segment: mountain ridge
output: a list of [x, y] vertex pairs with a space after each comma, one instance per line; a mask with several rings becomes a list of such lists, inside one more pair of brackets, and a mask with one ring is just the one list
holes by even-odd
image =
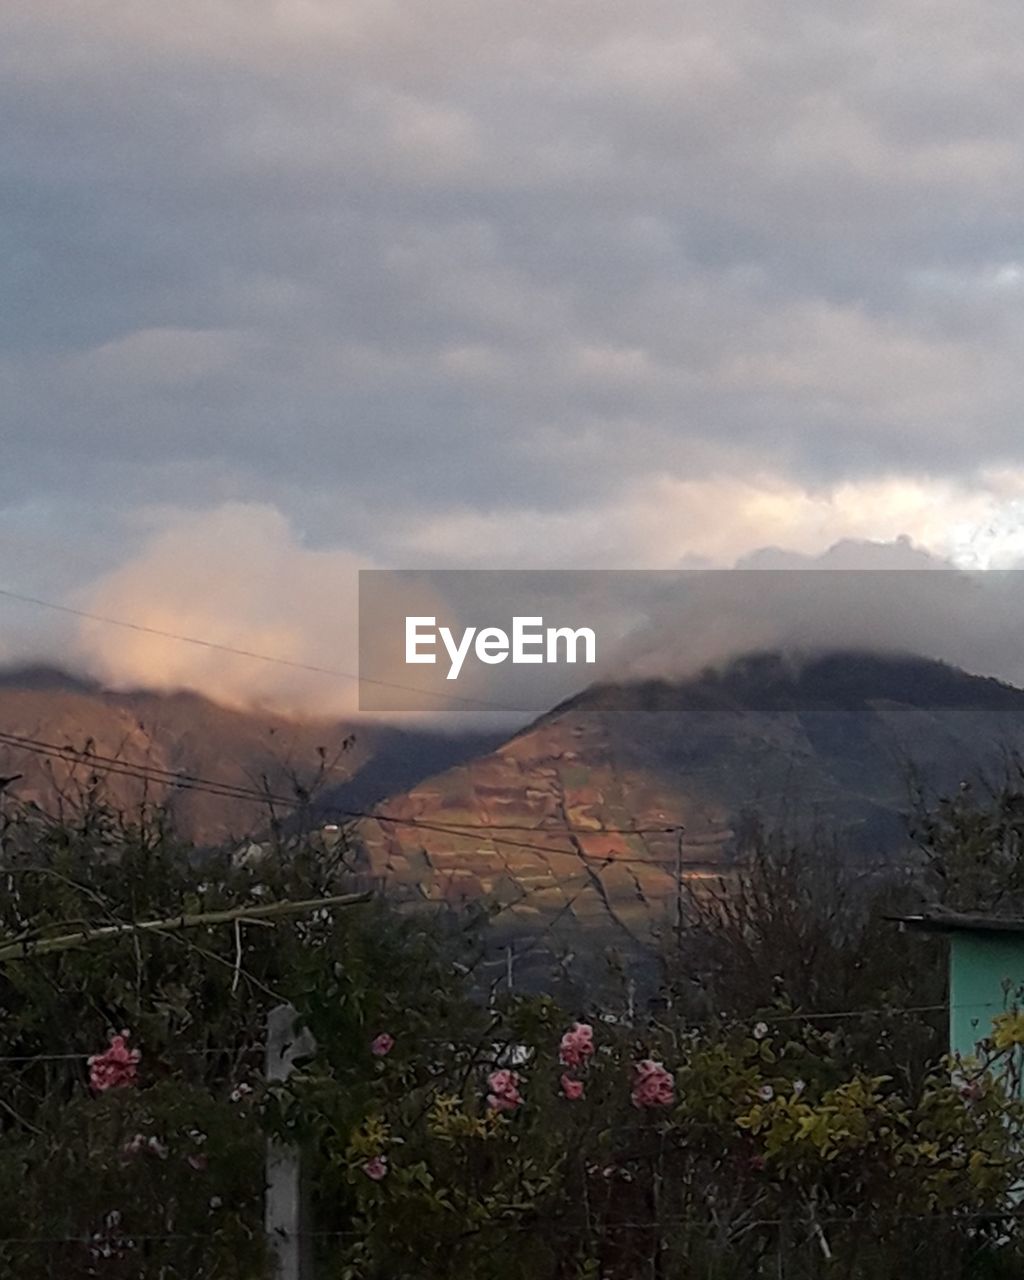
[[[874, 863], [905, 852], [914, 770], [936, 793], [1024, 748], [1024, 689], [921, 656], [835, 650], [798, 659], [761, 652], [684, 680], [642, 680], [592, 685], [510, 735], [483, 732], [452, 737], [379, 725], [287, 720], [267, 713], [231, 711], [192, 693], [110, 692], [51, 668], [0, 674], [0, 729], [34, 738], [125, 758], [131, 763], [281, 792], [321, 758], [337, 759], [337, 771], [318, 796], [310, 815], [331, 822], [339, 809], [376, 814], [355, 824], [355, 865], [407, 901], [460, 905], [485, 899], [499, 904], [498, 935], [514, 948], [542, 934], [566, 948], [643, 945], [670, 920], [682, 877], [698, 880], [730, 873], [752, 824], [821, 826], [836, 831], [847, 857]], [[167, 800], [185, 836], [210, 844], [260, 833], [251, 803], [172, 787], [150, 788], [150, 799]], [[57, 792], [52, 763], [0, 744], [0, 774], [22, 773], [15, 791], [45, 808]], [[117, 779], [113, 799], [129, 807], [140, 799], [141, 783]]]
[[680, 875], [696, 879], [728, 873], [755, 818], [769, 826], [833, 828], [850, 858], [876, 863], [906, 850], [914, 781], [938, 790], [954, 788], [967, 773], [997, 766], [1007, 752], [1024, 751], [1024, 689], [917, 655], [834, 650], [793, 662], [776, 654], [751, 654], [728, 667], [681, 681], [636, 681], [592, 686], [536, 719], [496, 749], [388, 798], [386, 820], [360, 824], [365, 869], [422, 897], [453, 903], [490, 897], [505, 905], [509, 934], [556, 928], [566, 947], [578, 947], [581, 928], [598, 940], [651, 938], [673, 914]]
[[337, 809], [367, 809], [389, 792], [414, 785], [418, 779], [497, 744], [500, 735], [481, 731], [454, 734], [332, 719], [294, 719], [269, 712], [224, 707], [193, 691], [111, 690], [57, 668], [43, 665], [0, 671], [0, 732], [11, 735], [120, 761], [118, 775], [65, 762], [10, 742], [0, 742], [0, 774], [21, 773], [13, 794], [51, 814], [63, 803], [75, 806], [94, 773], [101, 780], [100, 795], [116, 808], [134, 812], [143, 799], [167, 805], [182, 836], [204, 846], [255, 836], [268, 825], [267, 809], [251, 800], [212, 794], [201, 786], [161, 785], [153, 777], [164, 772], [200, 779], [217, 785], [291, 796], [298, 788], [316, 789], [310, 812], [327, 817]]

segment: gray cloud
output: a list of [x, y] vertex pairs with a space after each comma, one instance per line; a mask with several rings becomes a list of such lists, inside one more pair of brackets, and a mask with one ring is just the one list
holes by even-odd
[[185, 520], [242, 500], [278, 509], [303, 540], [381, 562], [673, 564], [687, 554], [721, 565], [772, 539], [810, 553], [841, 537], [908, 533], [945, 551], [943, 522], [992, 519], [1023, 495], [1022, 373], [1024, 69], [1017, 54], [1024, 15], [1010, 0], [823, 3], [812, 6], [559, 0], [540, 6], [441, 0], [426, 7], [396, 0], [185, 0], [180, 4], [12, 0], [0, 16], [0, 195], [3, 205], [0, 389], [7, 421], [0, 489], [5, 547], [31, 536], [31, 505], [67, 549], [59, 569], [41, 542], [11, 570], [18, 583], [63, 590], [127, 559], [155, 509]]
[[[539, 713], [596, 679], [685, 678], [754, 650], [778, 651], [795, 657], [835, 648], [917, 653], [1024, 685], [1019, 637], [1024, 626], [1024, 571], [969, 574], [904, 538], [885, 543], [844, 538], [819, 556], [766, 548], [741, 559], [734, 571], [588, 572], [437, 572], [375, 575], [357, 587], [357, 570], [374, 567], [348, 553], [306, 546], [274, 508], [232, 503], [197, 517], [166, 516], [124, 564], [78, 591], [74, 604], [101, 617], [76, 619], [66, 646], [78, 667], [114, 686], [193, 689], [231, 705], [260, 705], [293, 714], [367, 714], [379, 718], [422, 716], [450, 723], [453, 715], [516, 722], [500, 708], [519, 708], [518, 721]], [[542, 617], [547, 625], [593, 628], [598, 639], [597, 666], [487, 666], [470, 662], [455, 686], [445, 681], [446, 666], [408, 666], [404, 662], [405, 616], [427, 614], [460, 634], [467, 625], [511, 628], [513, 615]], [[358, 672], [372, 683], [361, 688], [347, 673]], [[188, 644], [167, 632], [198, 638], [208, 643]], [[129, 628], [101, 620], [130, 619]]]

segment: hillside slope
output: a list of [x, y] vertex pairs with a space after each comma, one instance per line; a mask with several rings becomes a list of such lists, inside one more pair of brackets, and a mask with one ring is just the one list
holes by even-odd
[[919, 658], [840, 653], [815, 658], [796, 668], [774, 655], [756, 655], [692, 681], [596, 686], [549, 713], [496, 750], [424, 781], [381, 806], [387, 818], [361, 826], [367, 868], [430, 899], [458, 901], [492, 895], [509, 906], [503, 918], [510, 933], [554, 926], [567, 946], [577, 947], [582, 925], [588, 936], [631, 946], [667, 923], [675, 904], [679, 868], [685, 876], [717, 875], [733, 861], [744, 830], [755, 819], [804, 827], [815, 822], [842, 833], [850, 856], [872, 861], [895, 856], [906, 841], [911, 775], [937, 791], [951, 789], [968, 773], [997, 766], [1005, 752], [1024, 748], [1024, 691]]
[[167, 770], [224, 785], [265, 791], [290, 799], [296, 786], [311, 787], [323, 773], [313, 808], [327, 820], [340, 808], [364, 809], [384, 795], [495, 745], [496, 734], [473, 733], [453, 736], [367, 724], [353, 725], [330, 720], [296, 721], [267, 712], [232, 710], [193, 693], [111, 692], [56, 670], [23, 669], [0, 674], [0, 732], [118, 760], [119, 772], [70, 762], [0, 741], [0, 776], [21, 775], [9, 790], [19, 798], [54, 814], [62, 804], [73, 808], [95, 777], [104, 798], [116, 808], [132, 812], [145, 797], [168, 806], [182, 835], [201, 844], [215, 844], [259, 833], [268, 824], [267, 806], [254, 800], [212, 794], [202, 787], [159, 783], [130, 776], [131, 772]]

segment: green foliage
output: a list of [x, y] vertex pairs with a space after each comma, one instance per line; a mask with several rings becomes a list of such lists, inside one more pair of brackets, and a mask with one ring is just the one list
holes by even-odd
[[[452, 953], [471, 963], [460, 937], [442, 939], [429, 922], [398, 917], [378, 904], [273, 921], [131, 934], [51, 954], [31, 954], [32, 939], [92, 927], [309, 897], [346, 887], [344, 867], [298, 841], [254, 865], [235, 865], [226, 853], [196, 853], [160, 824], [134, 827], [97, 808], [75, 826], [36, 818], [8, 821], [2, 830], [0, 936], [28, 944], [25, 957], [0, 964], [0, 1181], [5, 1209], [0, 1219], [0, 1261], [16, 1256], [23, 1276], [48, 1276], [56, 1264], [70, 1276], [94, 1274], [92, 1239], [114, 1213], [118, 1258], [106, 1257], [104, 1274], [161, 1276], [261, 1276], [263, 1155], [267, 1131], [281, 1125], [283, 1108], [260, 1089], [267, 1012], [285, 1000], [301, 1008], [329, 1048], [329, 1063], [355, 1083], [364, 1072], [369, 1031], [407, 1007], [425, 1025], [453, 1004]], [[141, 1087], [92, 1096], [86, 1061], [123, 1028], [142, 1052]], [[129, 1162], [121, 1156], [137, 1131], [167, 1150], [166, 1161], [149, 1147]], [[292, 1110], [282, 1123], [300, 1138], [312, 1123]], [[345, 1125], [362, 1119], [362, 1095], [354, 1088]], [[191, 1149], [191, 1130], [209, 1135], [201, 1154]], [[25, 1237], [47, 1241], [17, 1247], [2, 1242]], [[459, 1006], [481, 1018], [464, 995]]]
[[1024, 911], [1024, 762], [1011, 753], [999, 778], [966, 779], [954, 795], [941, 797], [931, 804], [921, 788], [914, 793], [917, 811], [913, 834], [924, 856], [937, 900], [948, 909], [1014, 915]]
[[[303, 1149], [322, 1280], [757, 1280], [783, 1272], [791, 1280], [913, 1280], [917, 1277], [1020, 1274], [1024, 1259], [1011, 1230], [1024, 1163], [1017, 1140], [1024, 1113], [1000, 1082], [1024, 1035], [1013, 1015], [1001, 1020], [979, 1062], [908, 1071], [898, 1029], [869, 1055], [835, 1027], [802, 1017], [784, 989], [760, 1006], [694, 1021], [683, 1005], [629, 1023], [590, 1013], [596, 1051], [569, 1074], [585, 1086], [583, 1098], [566, 1098], [558, 1043], [573, 1018], [547, 997], [482, 1001], [474, 989], [475, 931], [372, 905], [264, 924], [138, 934], [0, 964], [0, 1272], [32, 1280], [50, 1275], [262, 1280], [267, 1264], [261, 1228], [263, 1153], [269, 1135]], [[0, 932], [5, 941], [93, 926], [335, 891], [345, 871], [299, 844], [254, 867], [181, 848], [166, 831], [87, 823], [76, 829], [22, 821], [4, 831]], [[283, 1085], [260, 1082], [266, 1011], [284, 999], [293, 1003], [318, 1046]], [[123, 1027], [142, 1053], [138, 1083], [95, 1093], [85, 1060]], [[675, 1083], [671, 1106], [639, 1108], [631, 1097], [635, 1064], [645, 1058], [665, 1063]], [[491, 1106], [489, 1078], [499, 1068], [517, 1072], [522, 1102], [503, 1112]]]
[[121, 1087], [96, 1098], [80, 1092], [56, 1108], [51, 1101], [36, 1112], [32, 1130], [6, 1136], [0, 1157], [0, 1196], [5, 1209], [0, 1251], [6, 1274], [45, 1275], [51, 1270], [70, 1276], [102, 1275], [116, 1277], [232, 1277], [243, 1280], [265, 1275], [266, 1247], [259, 1225], [262, 1209], [263, 1140], [257, 1124], [223, 1096], [213, 1097], [206, 1089], [166, 1079], [142, 1090]]

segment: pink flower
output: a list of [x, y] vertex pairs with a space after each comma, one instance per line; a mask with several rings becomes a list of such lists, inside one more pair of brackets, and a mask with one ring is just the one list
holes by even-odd
[[674, 1101], [674, 1080], [663, 1064], [654, 1060], [646, 1059], [634, 1065], [634, 1081], [631, 1093], [631, 1099], [634, 1106], [640, 1109], [671, 1106]]
[[488, 1086], [489, 1092], [487, 1100], [489, 1109], [501, 1112], [512, 1112], [524, 1102], [519, 1091], [520, 1078], [516, 1072], [506, 1069], [494, 1071], [488, 1078]]
[[377, 1035], [371, 1043], [371, 1053], [377, 1057], [383, 1057], [388, 1055], [394, 1046], [396, 1040], [389, 1034], [384, 1032]]
[[141, 1054], [139, 1050], [128, 1050], [126, 1043], [127, 1032], [111, 1037], [110, 1047], [101, 1054], [90, 1056], [88, 1061], [90, 1085], [95, 1092], [102, 1092], [111, 1088], [135, 1085], [137, 1081], [137, 1069]]
[[388, 1172], [387, 1155], [378, 1155], [373, 1157], [362, 1165], [362, 1170], [367, 1177], [376, 1182], [382, 1181]]
[[575, 1069], [583, 1068], [594, 1052], [593, 1029], [590, 1025], [577, 1022], [562, 1036], [559, 1049], [559, 1059], [562, 1065]]
[[560, 1078], [561, 1089], [565, 1098], [569, 1100], [577, 1100], [583, 1097], [584, 1093], [584, 1085], [582, 1081], [575, 1080], [565, 1073]]

